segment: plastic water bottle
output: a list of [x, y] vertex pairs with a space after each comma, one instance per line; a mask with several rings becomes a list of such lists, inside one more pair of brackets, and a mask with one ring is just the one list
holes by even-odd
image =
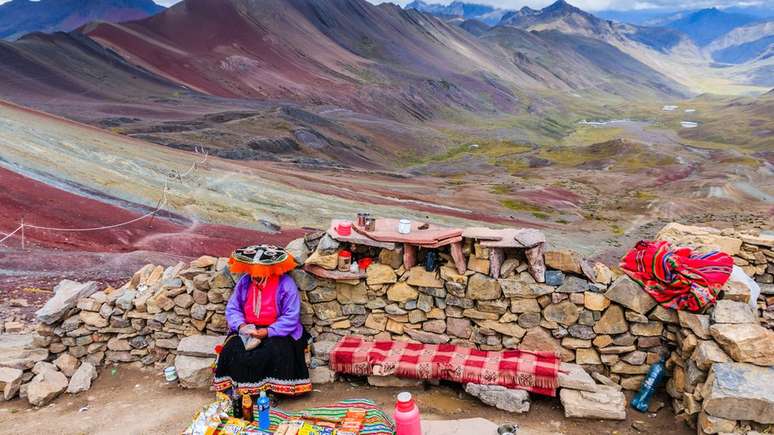
[[257, 404], [259, 429], [264, 430], [268, 430], [270, 425], [270, 400], [267, 395], [265, 391], [261, 391]]
[[394, 418], [396, 425], [396, 435], [422, 435], [420, 416], [419, 410], [412, 397], [411, 393], [407, 392], [401, 392], [397, 397], [397, 401], [395, 409]]
[[662, 356], [660, 360], [652, 365], [642, 383], [639, 391], [632, 399], [630, 403], [631, 406], [641, 412], [645, 412], [648, 410], [650, 401], [656, 389], [656, 388], [663, 378], [665, 373], [665, 357]]

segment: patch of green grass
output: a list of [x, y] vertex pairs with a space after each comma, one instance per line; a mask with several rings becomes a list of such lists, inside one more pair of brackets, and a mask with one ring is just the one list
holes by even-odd
[[532, 212], [531, 214], [535, 217], [542, 220], [548, 220], [549, 218], [550, 217], [548, 213], [542, 212]]
[[544, 210], [540, 207], [530, 203], [516, 199], [504, 199], [499, 202], [504, 206], [509, 209], [514, 211], [534, 213], [537, 212], [544, 212]]
[[604, 142], [619, 138], [624, 137], [624, 130], [621, 128], [595, 127], [589, 126], [581, 126], [562, 140], [562, 143], [566, 145], [587, 145]]
[[494, 185], [490, 187], [490, 192], [494, 194], [507, 194], [511, 193], [511, 186], [506, 184], [497, 184], [499, 185]]
[[634, 193], [634, 197], [640, 200], [647, 201], [652, 201], [658, 198], [655, 194], [648, 192], [639, 191], [635, 191]]
[[616, 224], [611, 224], [610, 227], [613, 234], [617, 236], [621, 236], [625, 234], [625, 232], [623, 228]]

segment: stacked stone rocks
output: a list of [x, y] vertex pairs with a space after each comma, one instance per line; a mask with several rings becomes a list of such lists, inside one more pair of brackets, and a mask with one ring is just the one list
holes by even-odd
[[[220, 342], [228, 328], [225, 317], [225, 306], [236, 282], [227, 268], [227, 259], [204, 256], [188, 264], [182, 263], [169, 267], [146, 265], [119, 289], [107, 288], [99, 290], [96, 282], [80, 283], [65, 280], [54, 289], [54, 296], [36, 314], [39, 324], [30, 344], [30, 357], [10, 368], [23, 371], [19, 390], [33, 405], [40, 406], [51, 400], [70, 386], [69, 393], [89, 388], [98, 366], [114, 363], [133, 363], [140, 366], [176, 364], [183, 386], [201, 386], [208, 381], [216, 342]], [[40, 400], [33, 397], [33, 386], [38, 383], [49, 385], [50, 393]], [[205, 339], [205, 346], [184, 337], [199, 337], [215, 336], [215, 341]], [[90, 376], [76, 376], [81, 369]], [[14, 386], [16, 380], [4, 383]], [[74, 381], [82, 385], [76, 389]], [[0, 362], [0, 367], [10, 365]]]
[[748, 300], [722, 299], [705, 314], [678, 313], [680, 328], [677, 345], [666, 365], [673, 373], [667, 384], [667, 392], [673, 399], [673, 405], [676, 415], [692, 426], [697, 426], [698, 434], [710, 434], [754, 430], [764, 432], [774, 428], [774, 363], [774, 332], [761, 326], [757, 311], [751, 307]]
[[760, 325], [756, 315], [747, 303], [727, 300], [720, 300], [710, 315], [680, 314], [681, 328], [678, 345], [667, 364], [673, 374], [667, 385], [667, 392], [672, 396], [675, 413], [690, 425], [697, 425], [699, 434], [710, 434], [740, 430], [747, 431], [753, 429], [761, 431], [770, 430], [774, 420], [774, 391], [772, 387], [774, 379], [774, 333]]
[[204, 256], [186, 265], [182, 263], [169, 267], [147, 265], [133, 275], [131, 280], [119, 289], [108, 288], [79, 298], [73, 308], [63, 311], [60, 318], [48, 318], [45, 314], [51, 301], [37, 314], [42, 323], [37, 333], [47, 339], [49, 349], [53, 354], [68, 353], [78, 358], [83, 357], [95, 365], [117, 362], [138, 362], [145, 365], [161, 362], [172, 363], [181, 337], [202, 334], [222, 334], [226, 332], [225, 305], [236, 283], [227, 268], [227, 259]]
[[[762, 311], [761, 322], [764, 327], [774, 330], [774, 238], [771, 234], [749, 233], [741, 233], [732, 229], [720, 230], [709, 228], [683, 225], [678, 223], [670, 223], [657, 234], [656, 238], [670, 241], [678, 245], [714, 247], [733, 256], [735, 265], [739, 266], [746, 274], [754, 279], [760, 286], [761, 294], [757, 302]], [[746, 297], [748, 290], [746, 286], [732, 283], [723, 290], [727, 298], [739, 300]]]
[[[750, 288], [729, 283], [722, 299], [710, 314], [700, 315], [665, 310], [627, 276], [617, 276], [607, 267], [568, 250], [545, 252], [546, 275], [532, 276], [523, 249], [505, 249], [494, 277], [490, 250], [471, 238], [462, 241], [467, 269], [460, 272], [447, 249], [436, 249], [441, 265], [429, 272], [423, 265], [425, 250], [418, 251], [418, 266], [405, 268], [403, 250], [341, 243], [324, 233], [315, 233], [289, 243], [288, 248], [301, 265], [292, 274], [302, 295], [302, 322], [313, 337], [312, 380], [317, 383], [330, 382], [335, 376], [326, 368], [331, 347], [343, 336], [353, 334], [375, 339], [408, 340], [425, 343], [452, 343], [488, 350], [519, 349], [556, 351], [563, 359], [560, 395], [567, 415], [601, 418], [625, 418], [623, 390], [637, 390], [650, 365], [667, 355], [671, 378], [668, 389], [678, 414], [712, 434], [711, 422], [733, 421], [736, 428], [768, 418], [750, 414], [726, 415], [713, 398], [729, 389], [727, 380], [739, 369], [765, 380], [771, 370], [772, 332], [762, 327], [772, 306], [767, 283], [760, 283], [763, 290], [756, 310], [749, 306]], [[52, 298], [38, 313], [38, 334], [13, 348], [16, 356], [0, 360], [0, 373], [0, 384], [7, 399], [21, 392], [37, 405], [43, 405], [78, 380], [79, 385], [90, 384], [93, 368], [114, 363], [176, 365], [183, 387], [201, 387], [209, 382], [214, 347], [227, 331], [224, 309], [236, 279], [228, 271], [226, 258], [205, 257], [166, 268], [147, 264], [122, 287], [99, 289], [96, 283], [61, 282]], [[469, 385], [467, 389], [489, 402], [516, 409], [529, 409], [526, 395], [516, 404], [512, 392]], [[764, 237], [733, 238], [735, 259], [756, 251], [769, 261], [771, 248]], [[364, 272], [337, 273], [338, 252], [343, 248], [374, 261]], [[761, 413], [772, 403], [742, 390], [736, 399]], [[373, 385], [409, 385], [417, 381], [370, 378]], [[41, 399], [30, 399], [31, 390]]]
[[772, 285], [774, 266], [774, 237], [750, 234], [739, 234], [731, 230], [722, 231], [700, 227], [691, 227], [672, 223], [663, 228], [658, 236], [681, 245], [706, 246], [714, 247], [732, 255], [736, 265], [758, 282], [762, 292], [756, 301], [752, 301], [749, 287], [741, 283], [729, 281], [724, 288], [719, 301], [704, 314], [677, 313], [678, 332], [676, 344], [666, 364], [672, 375], [667, 384], [667, 392], [672, 397], [675, 414], [690, 425], [697, 427], [698, 434], [771, 432], [774, 421], [774, 334], [771, 330], [774, 316], [774, 289]]
[[315, 245], [308, 240], [293, 242], [298, 257], [305, 258], [305, 264], [334, 270], [338, 249], [368, 249], [379, 262], [368, 267], [363, 279], [338, 281], [313, 275], [300, 269], [293, 273], [303, 292], [303, 323], [320, 340], [335, 341], [342, 335], [355, 334], [381, 339], [412, 340], [424, 343], [453, 343], [488, 350], [516, 349], [551, 350], [558, 352], [564, 362], [575, 362], [589, 371], [603, 374], [628, 389], [637, 389], [649, 365], [668, 353], [663, 342], [676, 340], [677, 316], [662, 309], [635, 283], [625, 276], [613, 281], [613, 273], [604, 264], [586, 261], [572, 251], [550, 251], [545, 254], [547, 270], [544, 283], [537, 282], [528, 272], [522, 253], [517, 250], [508, 253], [497, 278], [490, 275], [489, 252], [473, 240], [467, 240], [464, 251], [468, 258], [468, 269], [460, 275], [451, 262], [430, 273], [421, 265], [407, 270], [402, 266], [402, 251], [363, 247], [341, 246], [326, 235]]
[[[762, 325], [774, 331], [774, 237], [769, 237], [745, 235], [736, 235], [743, 241], [738, 253], [734, 258], [735, 264], [742, 268], [746, 274], [754, 278], [759, 284], [761, 288], [761, 295], [758, 300], [759, 307], [762, 311]], [[740, 291], [734, 288], [728, 293], [739, 293], [744, 294], [744, 288]]]
[[737, 235], [737, 237], [743, 241], [739, 251], [735, 256], [735, 264], [739, 266], [750, 276], [754, 278], [758, 283], [770, 285], [774, 283], [774, 237], [768, 237], [745, 235]]

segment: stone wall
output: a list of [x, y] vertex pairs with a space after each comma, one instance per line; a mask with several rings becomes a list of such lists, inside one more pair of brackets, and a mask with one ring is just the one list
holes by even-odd
[[[676, 413], [690, 424], [699, 423], [709, 434], [714, 423], [741, 427], [747, 420], [765, 424], [766, 413], [735, 418], [716, 409], [714, 391], [729, 391], [720, 384], [736, 370], [769, 377], [774, 363], [774, 333], [760, 325], [770, 323], [774, 305], [770, 277], [774, 260], [770, 240], [750, 235], [747, 239], [717, 234], [712, 235], [735, 240], [735, 258], [762, 282], [763, 291], [755, 310], [749, 304], [749, 288], [729, 282], [718, 305], [703, 316], [663, 309], [630, 278], [615, 273], [603, 264], [587, 260], [572, 251], [546, 251], [544, 258], [547, 269], [542, 277], [529, 268], [523, 249], [504, 249], [497, 276], [492, 276], [492, 252], [474, 239], [462, 240], [467, 269], [460, 273], [447, 247], [437, 249], [440, 266], [433, 272], [424, 268], [425, 249], [416, 252], [417, 266], [405, 269], [402, 248], [389, 249], [340, 243], [327, 234], [316, 233], [290, 243], [288, 248], [303, 265], [291, 272], [302, 294], [302, 321], [315, 340], [311, 366], [316, 381], [332, 380], [333, 374], [326, 372], [327, 352], [342, 335], [356, 334], [377, 339], [410, 340], [426, 343], [453, 343], [488, 350], [514, 349], [555, 350], [561, 357], [566, 370], [579, 366], [608, 388], [637, 390], [650, 365], [665, 355], [671, 375], [668, 387]], [[34, 343], [46, 348], [16, 364], [17, 373], [0, 375], [0, 382], [19, 390], [35, 405], [43, 404], [77, 381], [74, 392], [91, 382], [93, 368], [112, 363], [165, 366], [175, 364], [184, 387], [207, 385], [214, 347], [227, 330], [224, 312], [236, 278], [228, 272], [225, 258], [202, 257], [190, 263], [167, 268], [147, 265], [119, 289], [98, 289], [95, 283], [61, 282], [50, 302], [37, 313], [41, 323]], [[338, 251], [345, 248], [376, 260], [367, 270], [356, 274], [334, 272]], [[771, 398], [756, 405], [759, 410], [772, 404]], [[664, 237], [680, 235], [673, 227]], [[590, 389], [603, 388], [592, 381]]]

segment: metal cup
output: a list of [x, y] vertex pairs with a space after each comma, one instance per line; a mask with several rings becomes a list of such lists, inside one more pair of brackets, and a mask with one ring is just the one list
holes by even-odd
[[369, 214], [371, 213], [361, 212], [357, 214], [357, 225], [360, 227], [365, 227], [367, 218], [371, 215]]
[[519, 429], [519, 426], [515, 424], [505, 424], [498, 427], [497, 432], [498, 435], [516, 435]]

